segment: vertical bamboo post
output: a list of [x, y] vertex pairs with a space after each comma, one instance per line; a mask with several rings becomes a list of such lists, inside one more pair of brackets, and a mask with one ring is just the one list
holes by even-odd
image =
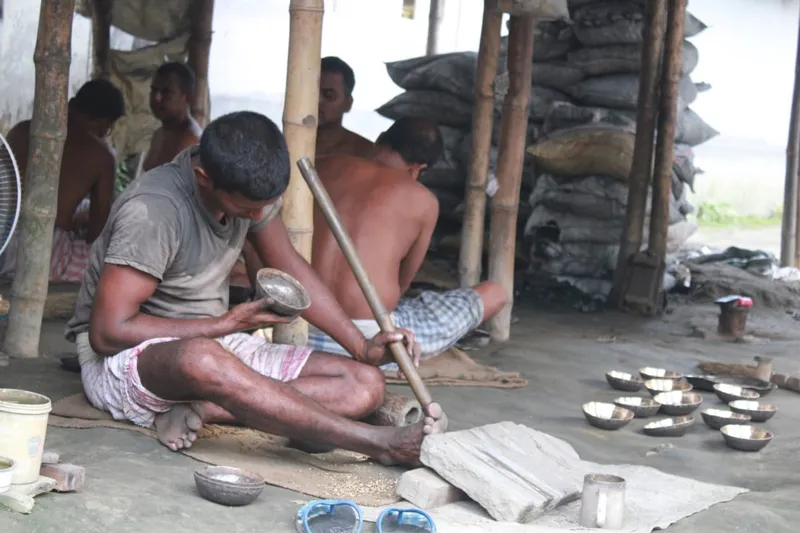
[[533, 16], [512, 16], [510, 20], [508, 54], [509, 88], [504, 101], [501, 124], [499, 153], [496, 172], [499, 188], [492, 200], [489, 251], [489, 279], [501, 285], [509, 296], [509, 302], [490, 322], [490, 333], [493, 340], [504, 341], [509, 339], [514, 289], [516, 235], [519, 198], [526, 140], [532, 77], [532, 65], [535, 23]]
[[614, 274], [612, 295], [610, 301], [620, 303], [630, 257], [641, 249], [648, 193], [651, 181], [653, 152], [661, 70], [667, 14], [667, 0], [653, 0], [646, 5], [646, 17], [637, 110], [637, 124], [633, 158], [629, 179], [629, 189], [624, 232], [621, 238], [617, 264]]
[[[675, 132], [678, 109], [678, 90], [681, 73], [682, 51], [684, 28], [684, 22], [687, 0], [672, 0], [668, 13], [665, 50], [662, 68], [662, 90], [658, 120], [658, 129], [653, 177], [653, 191], [648, 251], [661, 262], [665, 261], [669, 221], [669, 209], [671, 193], [671, 178], [674, 159]], [[658, 281], [660, 287], [663, 282], [663, 276]]]
[[489, 9], [490, 0], [485, 0], [483, 23], [476, 72], [472, 126], [472, 142], [465, 195], [465, 206], [459, 262], [460, 283], [462, 287], [469, 287], [480, 283], [485, 223], [486, 197], [486, 189], [490, 159], [494, 106], [494, 83], [498, 68], [501, 29], [503, 16], [501, 12]]
[[798, 238], [800, 234], [800, 227], [798, 227], [798, 195], [800, 191], [798, 184], [798, 174], [800, 168], [800, 20], [799, 18], [798, 40], [796, 56], [795, 75], [789, 132], [786, 151], [786, 168], [781, 240], [781, 266], [796, 266], [800, 263], [797, 256], [800, 249]]
[[426, 55], [430, 56], [439, 53], [439, 34], [443, 20], [445, 0], [430, 0], [429, 15], [429, 21], [427, 38]]
[[74, 0], [42, 0], [34, 58], [35, 70], [35, 87], [33, 113], [30, 129], [30, 145], [23, 192], [19, 228], [19, 253], [16, 272], [11, 289], [11, 300], [7, 331], [3, 351], [12, 357], [37, 358], [43, 316], [48, 288], [53, 231], [56, 213], [58, 185], [62, 152], [66, 136], [68, 85]]
[[[315, 155], [321, 55], [321, 41], [324, 7], [324, 0], [290, 0], [290, 31], [283, 125], [292, 164], [289, 188], [284, 195], [282, 218], [294, 246], [307, 261], [311, 259], [314, 199], [295, 162], [305, 156], [313, 161]], [[307, 341], [308, 326], [303, 320], [295, 320], [292, 324], [276, 327], [275, 340], [282, 343], [304, 345]]]
[[108, 79], [110, 75], [110, 42], [111, 20], [111, 6], [112, 0], [93, 0], [91, 6], [92, 32], [93, 64], [93, 72], [92, 77], [95, 79]]
[[209, 113], [209, 90], [208, 77], [214, 6], [214, 0], [194, 0], [190, 6], [190, 21], [191, 33], [188, 46], [188, 64], [195, 74], [195, 88], [191, 107], [192, 115], [201, 127], [205, 127], [208, 121]]

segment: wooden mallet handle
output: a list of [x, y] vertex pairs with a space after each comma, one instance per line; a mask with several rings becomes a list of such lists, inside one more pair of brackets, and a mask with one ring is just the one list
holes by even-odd
[[[364, 295], [382, 332], [388, 333], [396, 331], [391, 318], [373, 285], [356, 252], [355, 247], [346, 230], [342, 224], [337, 212], [314, 167], [308, 157], [302, 157], [297, 164], [314, 197], [325, 217], [331, 230], [341, 249]], [[395, 342], [390, 345], [390, 349], [416, 397], [426, 412], [432, 401], [430, 394], [418, 373], [413, 361], [409, 355], [403, 342]]]

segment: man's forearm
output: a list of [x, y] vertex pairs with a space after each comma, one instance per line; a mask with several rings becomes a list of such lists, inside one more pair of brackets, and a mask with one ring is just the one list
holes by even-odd
[[140, 313], [132, 318], [122, 323], [113, 331], [94, 330], [90, 327], [90, 342], [94, 350], [103, 355], [111, 355], [135, 346], [149, 340], [159, 338], [188, 338], [195, 337], [218, 338], [236, 332], [234, 327], [222, 318], [181, 319], [162, 318]]

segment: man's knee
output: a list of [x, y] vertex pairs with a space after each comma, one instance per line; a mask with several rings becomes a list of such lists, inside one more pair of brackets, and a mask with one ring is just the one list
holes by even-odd
[[353, 377], [355, 382], [355, 398], [365, 416], [374, 412], [383, 404], [385, 388], [385, 379], [383, 374], [378, 368], [361, 364], [356, 367], [358, 369]]
[[510, 301], [510, 297], [503, 287], [496, 283], [491, 281], [486, 281], [477, 285], [473, 288], [481, 298], [484, 309], [484, 313], [483, 320], [486, 320], [496, 314]]
[[234, 356], [213, 339], [201, 338], [191, 338], [178, 341], [175, 357], [177, 368], [184, 377], [194, 382], [208, 386], [222, 386], [226, 374], [225, 367]]

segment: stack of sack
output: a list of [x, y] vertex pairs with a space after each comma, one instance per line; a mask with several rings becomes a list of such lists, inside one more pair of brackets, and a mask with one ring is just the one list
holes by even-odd
[[[535, 30], [532, 85], [529, 109], [528, 150], [522, 178], [519, 243], [529, 249], [532, 268], [593, 294], [605, 295], [615, 267], [627, 203], [627, 185], [634, 145], [645, 0], [568, 0], [572, 21], [541, 22]], [[419, 180], [439, 198], [441, 216], [432, 248], [445, 237], [460, 234], [468, 163], [472, 145], [471, 128], [477, 53], [463, 52], [410, 59], [387, 64], [388, 75], [404, 91], [376, 111], [393, 121], [405, 117], [425, 118], [437, 122], [444, 137], [445, 156]], [[692, 148], [719, 134], [688, 107], [708, 85], [694, 83], [689, 76], [700, 60], [696, 47], [685, 39], [672, 181], [670, 249], [679, 248], [697, 228], [685, 218], [694, 211], [686, 197], [700, 171], [695, 167]], [[508, 37], [503, 37], [495, 86], [494, 127], [487, 194], [491, 196], [496, 189], [495, 169], [503, 102], [508, 89], [507, 55]], [[707, 26], [688, 13], [684, 30], [687, 39], [701, 33]], [[543, 236], [548, 243], [536, 242]]]

